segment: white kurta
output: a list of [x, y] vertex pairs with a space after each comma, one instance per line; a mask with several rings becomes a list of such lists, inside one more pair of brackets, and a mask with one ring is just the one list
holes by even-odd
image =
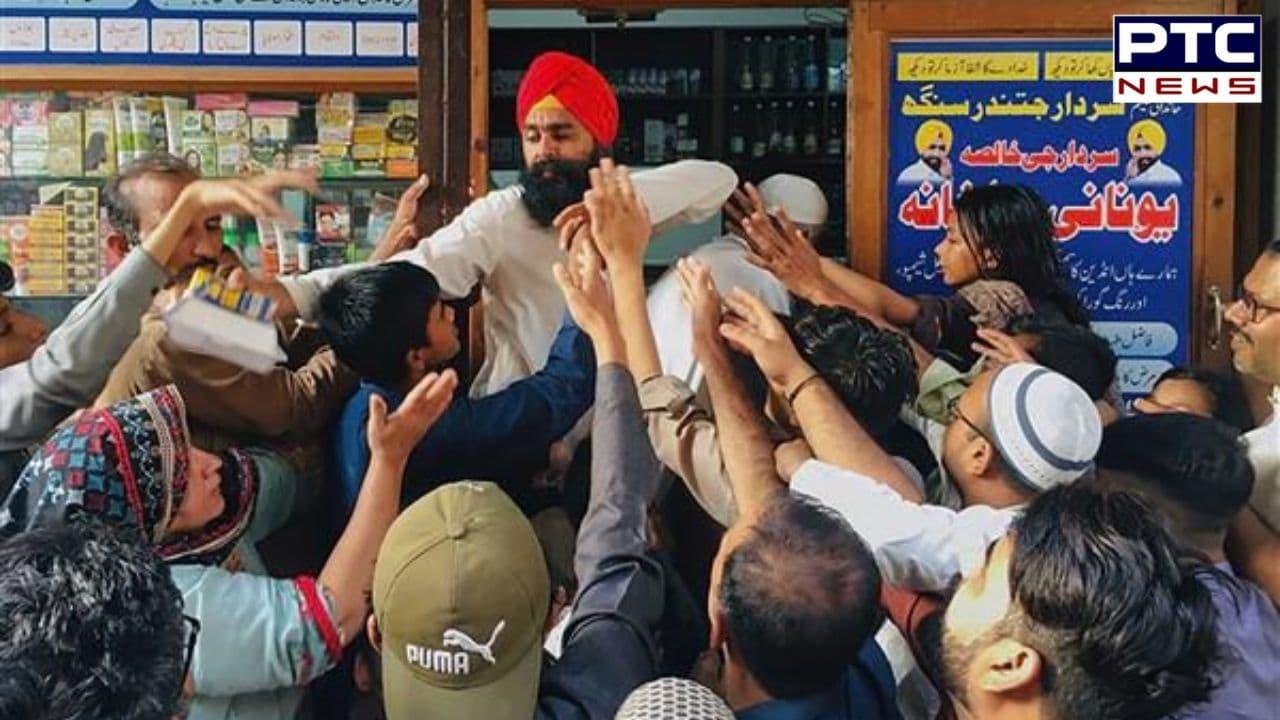
[[[458, 217], [411, 249], [392, 257], [393, 261], [409, 261], [433, 272], [447, 298], [465, 297], [478, 282], [483, 288], [486, 358], [471, 388], [472, 397], [485, 397], [534, 372], [543, 365], [567, 307], [552, 274], [552, 265], [563, 258], [556, 229], [539, 227], [524, 207], [518, 185], [491, 192], [471, 203]], [[737, 176], [730, 167], [713, 161], [687, 160], [634, 174], [635, 188], [647, 205], [655, 233], [686, 223], [703, 221], [718, 212], [737, 185]], [[316, 314], [319, 295], [339, 278], [365, 266], [356, 264], [281, 279], [303, 318], [311, 319]]]
[[[647, 305], [663, 373], [680, 379], [696, 392], [702, 383], [702, 369], [693, 354], [691, 314], [684, 304], [678, 278], [673, 267], [654, 283], [649, 292]], [[770, 273], [748, 262], [746, 242], [732, 235], [726, 235], [698, 247], [689, 255], [706, 263], [720, 293], [726, 294], [736, 287], [756, 295], [774, 312], [790, 315], [790, 300], [785, 286]]]

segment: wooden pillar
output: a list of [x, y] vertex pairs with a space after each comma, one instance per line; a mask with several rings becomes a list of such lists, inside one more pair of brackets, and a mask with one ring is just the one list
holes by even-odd
[[[426, 237], [451, 221], [485, 188], [476, 186], [472, 179], [472, 124], [477, 111], [473, 98], [473, 55], [488, 53], [482, 32], [477, 48], [475, 27], [485, 28], [484, 7], [482, 0], [418, 0], [418, 89], [419, 169], [430, 177], [431, 186], [419, 204], [417, 222], [419, 237]], [[469, 297], [453, 303], [460, 335], [464, 339], [462, 352], [454, 365], [469, 380], [483, 361], [483, 321], [478, 288]], [[482, 73], [478, 93], [487, 93], [487, 84]]]

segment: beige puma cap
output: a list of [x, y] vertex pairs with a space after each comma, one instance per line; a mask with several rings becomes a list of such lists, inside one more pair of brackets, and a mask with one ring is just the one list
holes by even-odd
[[381, 637], [384, 704], [388, 720], [448, 719], [527, 720], [534, 714], [542, 657], [542, 629], [547, 617], [550, 593], [545, 561], [533, 528], [514, 503], [495, 483], [459, 482], [440, 487], [411, 505], [393, 522], [380, 549], [375, 570], [372, 601]]

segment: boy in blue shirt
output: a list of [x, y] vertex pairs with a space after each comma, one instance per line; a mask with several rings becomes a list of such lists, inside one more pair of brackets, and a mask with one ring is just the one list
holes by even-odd
[[[429, 271], [410, 263], [396, 262], [372, 266], [343, 278], [321, 296], [319, 322], [338, 358], [361, 376], [361, 386], [344, 407], [333, 437], [339, 482], [338, 507], [344, 518], [352, 511], [370, 457], [365, 432], [371, 394], [381, 395], [393, 411], [405, 394], [421, 377], [444, 366], [461, 350], [452, 310], [441, 301], [439, 284]], [[457, 397], [413, 452], [406, 469], [403, 500], [409, 502], [441, 484], [462, 479], [494, 480], [511, 491], [522, 489], [527, 480], [546, 466], [550, 446], [570, 430], [594, 402], [595, 360], [591, 340], [566, 316], [541, 370], [484, 399]]]

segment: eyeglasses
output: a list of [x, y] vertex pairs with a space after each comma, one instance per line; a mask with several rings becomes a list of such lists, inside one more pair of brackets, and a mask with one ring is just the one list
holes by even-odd
[[960, 410], [959, 405], [960, 396], [956, 396], [949, 401], [947, 405], [947, 410], [948, 416], [951, 421], [959, 420], [980, 437], [994, 447], [996, 445], [985, 432], [981, 429]]
[[1267, 305], [1260, 302], [1255, 295], [1242, 287], [1239, 287], [1236, 293], [1236, 302], [1241, 303], [1251, 324], [1259, 323], [1274, 313], [1280, 312], [1280, 307]]
[[201, 626], [196, 618], [183, 614], [185, 640], [184, 645], [184, 650], [183, 671], [181, 677], [181, 682], [184, 686], [188, 675], [193, 658], [195, 646], [200, 632]]

